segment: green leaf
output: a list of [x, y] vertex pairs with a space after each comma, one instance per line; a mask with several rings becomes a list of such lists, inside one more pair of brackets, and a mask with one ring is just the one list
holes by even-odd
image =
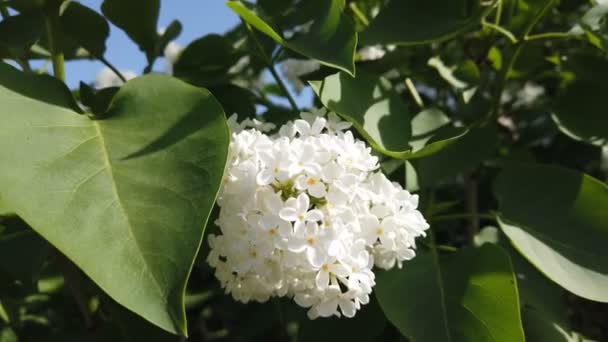
[[482, 229], [475, 239], [476, 244], [490, 243], [497, 244], [507, 251], [513, 263], [514, 270], [517, 275], [517, 284], [524, 330], [527, 341], [577, 342], [581, 341], [577, 333], [573, 332], [569, 321], [564, 290], [545, 277], [539, 272], [510, 246], [505, 236], [495, 227], [489, 226]]
[[30, 230], [28, 231], [20, 231], [0, 236], [0, 274], [4, 273], [13, 280], [18, 280], [26, 289], [36, 289], [36, 282], [38, 278], [39, 272], [49, 252], [49, 245], [35, 233]]
[[60, 20], [64, 33], [94, 56], [99, 57], [103, 56], [106, 48], [105, 43], [110, 33], [109, 25], [105, 18], [93, 10], [77, 2], [70, 2], [61, 15]]
[[31, 11], [11, 16], [5, 19], [0, 22], [0, 46], [7, 48], [10, 52], [19, 56], [24, 55], [29, 48], [40, 38], [44, 31], [44, 19], [42, 15], [39, 11]]
[[0, 185], [3, 201], [39, 233], [83, 270], [90, 278], [119, 303], [167, 331], [185, 334], [184, 289], [203, 235], [203, 231], [220, 185], [228, 147], [229, 136], [222, 108], [209, 92], [164, 75], [149, 75], [127, 82], [114, 97], [105, 120], [93, 121], [68, 109], [26, 97], [10, 84], [16, 80], [26, 89], [37, 87], [39, 92], [62, 92], [39, 86], [35, 78], [25, 78], [23, 74], [6, 65], [0, 65], [0, 101], [8, 110], [4, 112], [0, 140], [14, 142], [0, 149]]
[[304, 341], [326, 342], [343, 341], [356, 341], [360, 342], [373, 341], [377, 341], [387, 324], [385, 317], [375, 298], [371, 298], [369, 303], [361, 308], [353, 318], [341, 318], [335, 317], [312, 320], [305, 318], [299, 328], [299, 332], [298, 341]]
[[560, 167], [529, 164], [511, 164], [502, 172], [497, 181], [495, 192], [499, 201], [500, 217], [500, 225], [517, 250], [521, 253], [545, 275], [563, 287], [579, 296], [596, 301], [608, 302], [608, 250], [604, 247], [608, 237], [608, 186], [587, 175]]
[[421, 187], [435, 186], [438, 182], [447, 180], [454, 177], [459, 174], [470, 170], [474, 168], [481, 162], [495, 153], [497, 145], [497, 131], [495, 126], [488, 126], [480, 128], [472, 128], [465, 134], [461, 136], [457, 136], [457, 128], [449, 127], [438, 132], [427, 142], [427, 145], [447, 139], [455, 139], [435, 154], [411, 161], [418, 175], [418, 182]]
[[590, 43], [603, 50], [608, 52], [608, 4], [598, 4], [589, 10], [581, 19], [581, 24]]
[[575, 73], [575, 79], [567, 83], [555, 99], [553, 106], [554, 113], [553, 118], [562, 132], [571, 137], [591, 144], [600, 145], [608, 143], [608, 118], [604, 110], [608, 104], [608, 99], [605, 95], [604, 88], [604, 81], [608, 76], [608, 61], [605, 57], [579, 56], [570, 56], [569, 63], [566, 68]]
[[480, 24], [481, 18], [491, 10], [492, 4], [483, 4], [479, 1], [455, 0], [448, 1], [442, 0], [428, 0], [424, 1], [408, 0], [391, 0], [374, 19], [366, 30], [361, 33], [361, 45], [388, 44], [408, 45], [425, 44], [447, 40], [471, 30]]
[[311, 0], [316, 3], [318, 17], [312, 18], [312, 23], [307, 33], [297, 34], [292, 39], [286, 39], [254, 13], [238, 1], [230, 1], [226, 4], [245, 21], [280, 44], [305, 56], [315, 59], [324, 64], [346, 72], [354, 77], [355, 71], [354, 58], [357, 41], [357, 35], [352, 18], [343, 13], [344, 0]]
[[479, 248], [467, 248], [445, 256], [437, 256], [435, 251], [418, 251], [418, 255], [411, 261], [406, 262], [403, 269], [396, 269], [379, 273], [377, 279], [376, 296], [386, 316], [399, 330], [405, 336], [415, 342], [454, 341], [474, 341], [513, 342], [524, 341], [514, 274], [508, 255], [498, 246], [487, 244]]
[[338, 114], [346, 120], [352, 122], [354, 127], [363, 135], [371, 146], [382, 153], [399, 159], [409, 154], [410, 147], [408, 143], [411, 136], [411, 110], [391, 87], [390, 82], [381, 77], [361, 72], [354, 78], [343, 72], [326, 77], [323, 81], [313, 81], [309, 82], [324, 106]]
[[110, 104], [114, 96], [118, 91], [120, 87], [110, 87], [98, 90], [95, 89], [81, 81], [79, 90], [80, 96], [80, 100], [84, 106], [88, 107], [91, 111], [95, 118], [102, 118], [106, 114]]
[[226, 83], [229, 81], [229, 77], [228, 72], [241, 56], [227, 39], [220, 35], [214, 34], [210, 34], [196, 40], [191, 43], [180, 53], [179, 57], [173, 67], [173, 71], [174, 75], [198, 86], [208, 86]]
[[149, 63], [155, 58], [157, 53], [156, 48], [156, 44], [158, 39], [157, 26], [160, 8], [160, 0], [104, 0], [101, 7], [102, 13], [114, 24], [125, 32], [140, 48], [146, 55]]
[[412, 121], [412, 131], [413, 135], [410, 144], [413, 150], [407, 155], [403, 157], [407, 159], [413, 159], [425, 157], [431, 155], [440, 151], [464, 136], [469, 130], [461, 127], [455, 127], [448, 125], [450, 119], [441, 111], [435, 108], [431, 108], [422, 111], [416, 115]]

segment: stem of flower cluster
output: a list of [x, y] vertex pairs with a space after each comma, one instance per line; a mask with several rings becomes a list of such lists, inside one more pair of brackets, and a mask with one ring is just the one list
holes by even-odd
[[60, 80], [65, 82], [64, 56], [61, 45], [61, 37], [58, 29], [59, 21], [59, 6], [50, 5], [47, 9], [45, 18], [45, 22], [48, 35], [49, 49], [50, 47], [54, 76]]
[[243, 21], [242, 21], [246, 28], [248, 32], [249, 36], [256, 46], [257, 49], [260, 56], [263, 60], [273, 77], [276, 81], [278, 85], [284, 93], [290, 104], [295, 112], [299, 112], [299, 109], [294, 99], [289, 92], [287, 88], [274, 67], [271, 58], [267, 55], [258, 39], [257, 38], [253, 30], [249, 24]]

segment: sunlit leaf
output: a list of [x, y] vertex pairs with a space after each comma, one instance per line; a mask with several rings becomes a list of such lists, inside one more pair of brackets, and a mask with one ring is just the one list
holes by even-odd
[[403, 335], [416, 342], [437, 341], [477, 341], [511, 342], [524, 341], [524, 337], [519, 310], [515, 276], [508, 256], [500, 247], [487, 244], [479, 248], [467, 248], [451, 254], [438, 256], [434, 251], [419, 251], [414, 259], [405, 263], [403, 268], [379, 273], [375, 291], [380, 305], [388, 319], [396, 326]]
[[[221, 181], [228, 145], [228, 132], [222, 109], [208, 91], [194, 87], [168, 76], [148, 75], [128, 82], [114, 97], [105, 120], [94, 121], [69, 109], [63, 99], [55, 99], [64, 87], [60, 82], [41, 81], [47, 78], [21, 73], [9, 66], [0, 64], [0, 103], [11, 110], [4, 111], [0, 140], [12, 142], [0, 148], [0, 184], [2, 200], [39, 233], [83, 270], [100, 287], [119, 303], [169, 332], [185, 334], [184, 291], [189, 274], [203, 235], [203, 231]], [[21, 89], [35, 89], [46, 96], [45, 102], [21, 93]]]
[[287, 39], [240, 2], [236, 1], [230, 1], [226, 4], [249, 24], [279, 43], [288, 48], [308, 57], [319, 60], [323, 64], [342, 70], [352, 75], [355, 75], [354, 57], [357, 40], [357, 35], [352, 19], [343, 13], [344, 0], [312, 0], [318, 3], [317, 17], [313, 18], [309, 28], [305, 33], [297, 34], [293, 38]]
[[545, 275], [566, 289], [582, 297], [608, 303], [608, 252], [604, 245], [608, 235], [608, 187], [603, 183], [587, 175], [575, 171], [552, 166], [528, 164], [512, 164], [503, 171], [498, 179], [495, 191], [499, 202], [501, 228], [509, 238], [515, 247], [520, 252]]

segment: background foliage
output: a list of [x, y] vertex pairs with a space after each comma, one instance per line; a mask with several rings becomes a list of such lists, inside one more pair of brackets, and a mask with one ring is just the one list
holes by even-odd
[[[155, 62], [183, 29], [178, 19], [158, 34], [159, 0], [103, 0], [97, 9], [63, 0], [1, 0], [0, 59], [0, 101], [0, 341], [234, 341], [319, 341], [341, 339], [359, 341], [608, 341], [608, 214], [608, 123], [605, 81], [608, 77], [608, 3], [583, 0], [289, 0], [228, 1], [228, 5], [243, 21], [224, 35], [205, 35], [185, 46], [172, 65], [172, 76], [151, 73]], [[378, 273], [374, 299], [354, 318], [307, 320], [303, 310], [286, 300], [240, 305], [224, 294], [205, 261], [207, 250], [203, 232], [215, 230], [213, 205], [220, 186], [229, 140], [225, 117], [232, 114], [282, 124], [300, 111], [291, 91], [309, 85], [316, 94], [314, 106], [325, 106], [353, 124], [360, 138], [367, 140], [381, 159], [383, 172], [422, 198], [422, 209], [432, 228], [428, 236], [418, 244], [418, 256], [402, 268]], [[123, 30], [149, 62], [141, 76], [121, 86], [95, 88], [85, 79], [77, 90], [65, 86], [65, 59], [98, 59], [125, 80], [104, 56], [110, 24]], [[31, 60], [46, 60], [53, 65], [53, 77], [30, 67]], [[275, 81], [263, 82], [268, 71]]]

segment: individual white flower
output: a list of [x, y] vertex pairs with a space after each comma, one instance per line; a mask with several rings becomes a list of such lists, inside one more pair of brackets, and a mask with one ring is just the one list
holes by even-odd
[[308, 317], [354, 316], [361, 306], [367, 304], [375, 282], [373, 266], [389, 269], [415, 257], [415, 238], [424, 234], [428, 225], [418, 210], [418, 197], [402, 189], [399, 184], [390, 182], [378, 169], [378, 160], [364, 142], [358, 141], [348, 129], [351, 125], [340, 120], [338, 116], [325, 110], [312, 110], [301, 114], [302, 118], [281, 126], [275, 134], [263, 132], [274, 128], [256, 120], [245, 120], [239, 124], [233, 115], [228, 121], [232, 136], [223, 186], [217, 202], [221, 209], [216, 224], [220, 229], [219, 235], [211, 234], [208, 239], [211, 250], [207, 258], [223, 288], [238, 301], [265, 301], [273, 297], [289, 296], [299, 305], [308, 309]]
[[[100, 89], [110, 87], [116, 87], [120, 86], [124, 83], [109, 67], [105, 67], [97, 73], [96, 78], [95, 84], [95, 88]], [[133, 71], [127, 70], [125, 71], [119, 71], [122, 75], [127, 81], [138, 76]]]

